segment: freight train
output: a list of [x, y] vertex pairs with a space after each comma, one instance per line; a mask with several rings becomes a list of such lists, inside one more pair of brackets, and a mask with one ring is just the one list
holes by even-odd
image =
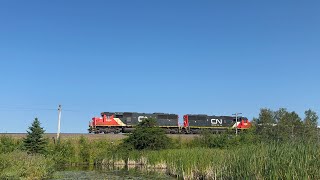
[[239, 130], [247, 129], [251, 127], [251, 124], [246, 117], [242, 117], [236, 118], [232, 116], [211, 116], [203, 114], [187, 114], [183, 116], [183, 124], [181, 127], [179, 124], [179, 117], [177, 114], [161, 113], [148, 113], [126, 112], [102, 112], [100, 117], [94, 117], [89, 123], [89, 133], [96, 133], [94, 134], [105, 133], [105, 134], [112, 133], [116, 134], [119, 133], [129, 133], [133, 131], [138, 124], [147, 118], [152, 118], [156, 120], [157, 126], [165, 130], [166, 133], [171, 134], [196, 134], [200, 133], [203, 129], [207, 129], [213, 133], [220, 133], [225, 131], [229, 129], [233, 129], [237, 128]]

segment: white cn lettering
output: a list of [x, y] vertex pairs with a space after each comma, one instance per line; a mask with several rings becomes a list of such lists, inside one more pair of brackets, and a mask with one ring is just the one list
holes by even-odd
[[139, 116], [138, 118], [138, 122], [141, 122], [148, 117], [145, 116]]
[[213, 125], [222, 124], [222, 119], [211, 119], [211, 124]]

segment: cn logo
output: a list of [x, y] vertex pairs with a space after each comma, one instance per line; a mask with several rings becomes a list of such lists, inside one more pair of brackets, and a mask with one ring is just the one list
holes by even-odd
[[148, 118], [145, 116], [139, 116], [138, 118], [138, 122], [142, 122], [145, 118], [146, 119]]
[[218, 124], [222, 125], [222, 119], [211, 119], [211, 124], [214, 125], [218, 125]]

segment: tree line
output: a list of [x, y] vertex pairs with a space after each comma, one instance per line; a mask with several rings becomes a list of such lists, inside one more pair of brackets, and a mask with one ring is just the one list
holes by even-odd
[[319, 136], [319, 132], [317, 127], [319, 118], [316, 112], [310, 109], [304, 112], [305, 116], [303, 119], [294, 111], [290, 112], [285, 108], [281, 108], [275, 111], [267, 108], [261, 108], [258, 118], [254, 118], [252, 122], [255, 133], [260, 136], [263, 140], [270, 141], [274, 141], [274, 140], [278, 141], [299, 140], [309, 141], [318, 140]]

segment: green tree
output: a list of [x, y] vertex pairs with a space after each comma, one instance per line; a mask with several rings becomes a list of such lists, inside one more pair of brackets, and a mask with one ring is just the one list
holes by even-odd
[[275, 116], [275, 112], [271, 110], [266, 108], [262, 108], [261, 110], [260, 108], [259, 118], [255, 120], [256, 129], [257, 133], [258, 134], [265, 140], [274, 140], [276, 137], [276, 130], [275, 126], [276, 122]]
[[304, 122], [307, 126], [312, 127], [317, 127], [319, 117], [318, 116], [316, 113], [317, 112], [315, 112], [310, 109], [306, 111], [305, 112], [305, 117]]
[[298, 114], [293, 111], [294, 112], [289, 112], [285, 111], [280, 117], [279, 115], [279, 120], [277, 128], [278, 128], [278, 133], [277, 133], [280, 140], [289, 140], [289, 139], [293, 140], [301, 137], [302, 133], [303, 127], [301, 119]]
[[288, 112], [286, 108], [279, 108], [279, 110], [275, 111], [274, 114], [275, 123], [279, 123], [284, 116], [287, 115]]
[[304, 133], [305, 140], [316, 140], [318, 136], [318, 132], [317, 127], [318, 123], [317, 123], [319, 118], [317, 114], [313, 111], [310, 109], [306, 111], [305, 110], [304, 127], [305, 130]]
[[35, 118], [35, 119], [30, 127], [29, 126], [29, 131], [26, 132], [28, 133], [27, 136], [23, 140], [24, 149], [29, 153], [34, 154], [38, 153], [43, 154], [46, 152], [48, 141], [47, 139], [43, 137], [43, 135], [45, 131], [40, 125], [41, 125], [39, 120], [37, 119], [39, 118]]
[[123, 146], [127, 146], [127, 148], [131, 148], [139, 150], [148, 149], [152, 150], [156, 150], [168, 148], [171, 144], [171, 139], [167, 136], [166, 135], [164, 130], [154, 125], [156, 125], [157, 124], [155, 119], [149, 118], [147, 118], [142, 121], [136, 128], [132, 134], [130, 134], [128, 138], [124, 139], [123, 144]]

